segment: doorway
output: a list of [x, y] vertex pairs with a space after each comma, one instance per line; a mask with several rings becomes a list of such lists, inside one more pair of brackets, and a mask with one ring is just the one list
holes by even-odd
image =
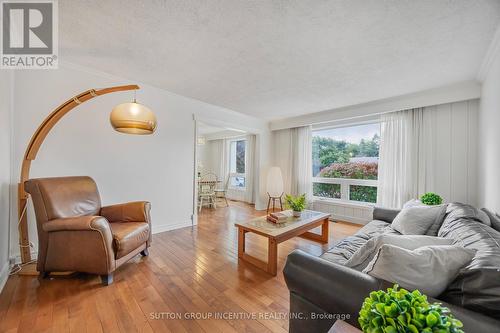
[[255, 204], [255, 182], [256, 166], [255, 162], [256, 140], [256, 135], [245, 130], [205, 121], [195, 120], [195, 157], [194, 212], [195, 216], [208, 210], [215, 210], [226, 207], [237, 201]]

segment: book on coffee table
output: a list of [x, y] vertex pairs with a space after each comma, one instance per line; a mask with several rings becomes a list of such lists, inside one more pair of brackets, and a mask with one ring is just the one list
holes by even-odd
[[277, 213], [272, 213], [267, 216], [267, 220], [270, 222], [275, 223], [282, 223], [286, 222], [289, 216], [290, 215], [288, 215], [284, 213], [279, 213], [279, 212]]

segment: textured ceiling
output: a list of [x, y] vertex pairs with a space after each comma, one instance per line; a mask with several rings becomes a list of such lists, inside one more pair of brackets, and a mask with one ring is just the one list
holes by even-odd
[[423, 90], [475, 78], [488, 46], [500, 21], [500, 1], [496, 0], [377, 0], [339, 0], [335, 1], [305, 0], [273, 0], [263, 1], [241, 0], [85, 1], [66, 1], [59, 1], [60, 59], [157, 86], [176, 93], [265, 119], [273, 119], [320, 111]]

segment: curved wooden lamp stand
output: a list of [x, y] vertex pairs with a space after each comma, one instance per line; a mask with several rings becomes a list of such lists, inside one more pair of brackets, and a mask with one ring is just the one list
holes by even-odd
[[91, 89], [81, 93], [68, 100], [62, 104], [49, 115], [41, 124], [33, 135], [27, 148], [22, 162], [20, 180], [18, 187], [18, 204], [19, 242], [21, 254], [21, 260], [23, 264], [29, 263], [31, 260], [30, 245], [28, 233], [27, 217], [26, 215], [28, 195], [24, 189], [24, 182], [28, 180], [31, 166], [31, 161], [35, 159], [42, 143], [50, 131], [61, 118], [79, 105], [89, 100], [99, 96], [115, 92], [140, 89], [138, 85], [126, 85], [99, 89]]

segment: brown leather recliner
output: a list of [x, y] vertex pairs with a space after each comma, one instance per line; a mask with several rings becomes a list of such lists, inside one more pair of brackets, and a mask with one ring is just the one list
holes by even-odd
[[42, 277], [46, 277], [50, 272], [65, 271], [75, 271], [100, 275], [104, 286], [112, 283], [113, 277], [112, 273], [125, 262], [140, 253], [144, 256], [148, 256], [148, 248], [151, 243], [150, 203], [141, 201], [101, 207], [101, 201], [96, 184], [92, 178], [84, 176], [64, 177], [31, 179], [25, 182], [25, 190], [31, 195], [36, 215], [38, 235], [38, 254], [37, 269]]

